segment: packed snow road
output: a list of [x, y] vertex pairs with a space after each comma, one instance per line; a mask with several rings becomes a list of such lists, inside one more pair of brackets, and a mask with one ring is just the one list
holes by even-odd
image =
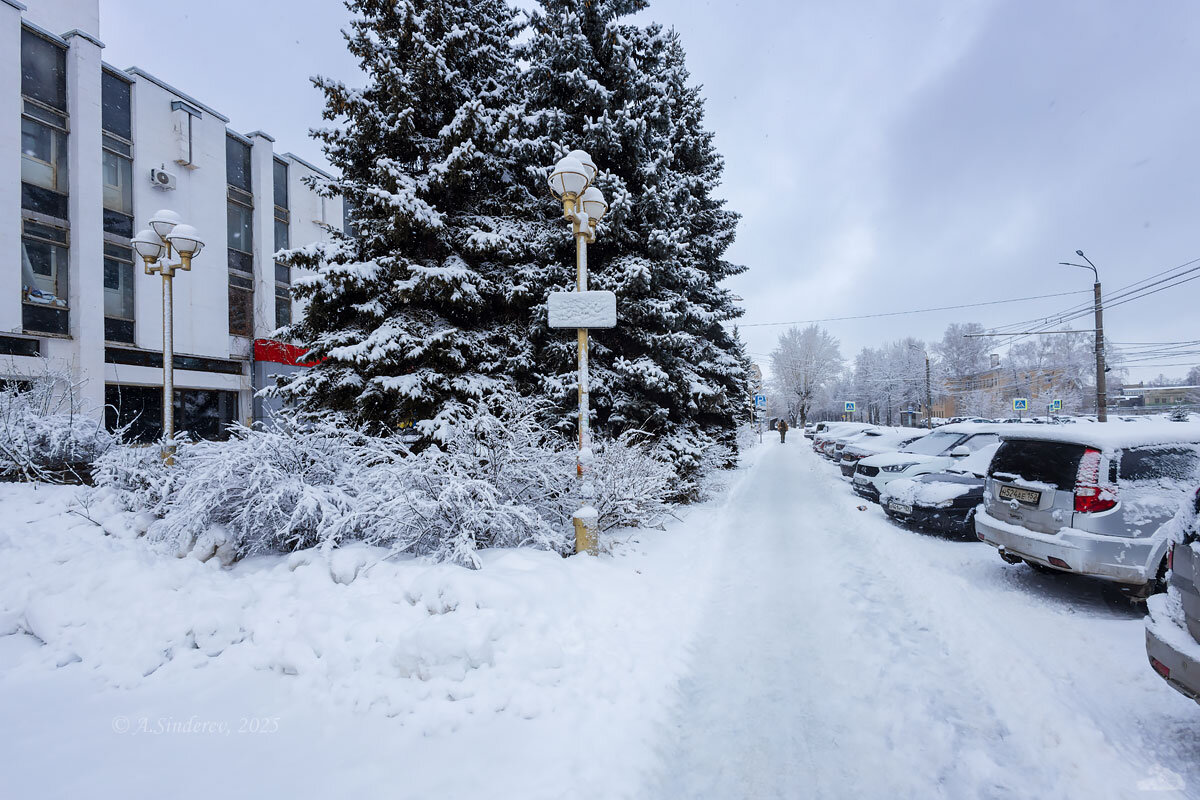
[[1102, 798], [1200, 796], [1200, 710], [1167, 687], [1147, 668], [1140, 611], [1105, 601], [1098, 584], [1004, 564], [986, 545], [925, 537], [890, 524], [878, 508], [856, 498], [843, 480], [802, 441], [768, 444], [730, 501], [731, 516], [720, 535], [718, 567], [691, 656], [691, 674], [681, 682], [675, 720], [664, 733], [663, 765], [646, 795], [667, 798], [968, 798]]

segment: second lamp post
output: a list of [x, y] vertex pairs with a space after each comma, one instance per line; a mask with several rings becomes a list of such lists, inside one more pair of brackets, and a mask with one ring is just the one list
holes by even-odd
[[[149, 221], [150, 228], [141, 231], [132, 240], [134, 248], [143, 260], [146, 274], [160, 274], [162, 278], [163, 328], [163, 404], [162, 417], [163, 439], [163, 457], [171, 464], [174, 448], [174, 425], [173, 406], [174, 394], [173, 371], [173, 294], [172, 280], [177, 270], [190, 271], [191, 259], [201, 251], [203, 244], [196, 229], [190, 225], [183, 224], [178, 214], [169, 210], [160, 210]], [[168, 263], [173, 251], [179, 254], [179, 264]]]

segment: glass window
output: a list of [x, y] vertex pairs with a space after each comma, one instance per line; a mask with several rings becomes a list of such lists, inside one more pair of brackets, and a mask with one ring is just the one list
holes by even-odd
[[[229, 334], [235, 335], [250, 337], [253, 333], [253, 292], [251, 288], [241, 285], [242, 281], [238, 279], [236, 275], [231, 274], [229, 278]], [[251, 283], [247, 279], [246, 284]]]
[[967, 441], [961, 444], [967, 447], [972, 453], [976, 452], [984, 448], [998, 443], [1000, 440], [998, 434], [981, 434], [970, 437]]
[[21, 291], [23, 327], [26, 331], [59, 334], [68, 334], [68, 254], [65, 231], [27, 222], [21, 244], [22, 287]]
[[901, 452], [935, 456], [946, 452], [962, 438], [962, 434], [941, 431], [929, 434], [904, 447]]
[[[111, 430], [128, 425], [127, 435], [134, 441], [149, 443], [157, 441], [161, 434], [163, 392], [162, 387], [107, 384], [105, 388], [106, 426]], [[177, 431], [186, 431], [199, 438], [223, 440], [228, 438], [227, 426], [237, 418], [237, 392], [184, 389], [175, 389], [173, 401], [175, 422]]]
[[289, 248], [289, 229], [288, 222], [277, 217], [274, 221], [274, 245], [275, 251], [285, 250]]
[[66, 136], [62, 132], [40, 122], [26, 118], [21, 119], [21, 143], [22, 147], [21, 180], [25, 183], [61, 194], [67, 194], [68, 178]]
[[276, 262], [275, 265], [275, 282], [287, 285], [291, 284], [290, 277], [290, 266]]
[[22, 78], [21, 91], [24, 96], [37, 100], [55, 108], [66, 111], [66, 85], [65, 52], [63, 48], [38, 35], [27, 29], [23, 29], [21, 44], [21, 72]]
[[132, 160], [105, 150], [102, 155], [103, 193], [103, 207], [129, 215], [133, 215]]
[[290, 289], [286, 286], [276, 285], [275, 290], [275, 321], [277, 329], [290, 325], [292, 323]]
[[252, 255], [253, 249], [253, 233], [252, 228], [253, 214], [252, 209], [237, 203], [229, 202], [227, 212], [228, 248]]
[[275, 160], [273, 168], [274, 205], [285, 210], [289, 208], [288, 199], [288, 167], [285, 161]]
[[68, 252], [66, 247], [26, 236], [22, 241], [22, 298], [26, 302], [62, 308], [67, 308], [67, 298]]
[[247, 192], [252, 192], [251, 183], [251, 151], [248, 145], [231, 136], [227, 136], [226, 144], [227, 166], [227, 184]]
[[1200, 460], [1200, 455], [1194, 446], [1154, 446], [1125, 450], [1120, 457], [1119, 477], [1123, 481], [1156, 481], [1160, 480], [1183, 481], [1193, 480]]
[[131, 88], [129, 83], [105, 70], [102, 74], [102, 126], [105, 131], [128, 140], [132, 140], [131, 115]]
[[989, 475], [1002, 477], [1017, 476], [1026, 481], [1052, 484], [1062, 491], [1072, 491], [1075, 485], [1079, 463], [1086, 448], [1079, 444], [1044, 441], [1011, 439], [1003, 441], [990, 463]]
[[134, 268], [132, 251], [111, 245], [106, 245], [103, 263], [104, 311], [106, 317], [129, 320], [133, 320], [134, 316], [133, 296], [134, 292]]

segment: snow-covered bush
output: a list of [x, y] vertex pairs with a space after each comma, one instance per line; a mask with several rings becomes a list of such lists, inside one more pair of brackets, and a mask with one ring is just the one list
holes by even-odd
[[[146, 511], [157, 515], [163, 513], [166, 502], [181, 475], [180, 471], [166, 465], [160, 446], [116, 445], [97, 458], [93, 466], [92, 476], [96, 486], [111, 490], [120, 506], [130, 511]], [[187, 440], [181, 440], [178, 444], [187, 445]]]
[[[570, 518], [580, 504], [573, 445], [546, 426], [547, 408], [527, 399], [488, 403], [476, 403], [470, 414], [443, 437], [443, 444], [412, 453], [396, 435], [367, 435], [339, 419], [280, 415], [271, 424], [252, 428], [233, 426], [229, 442], [180, 442], [173, 467], [164, 466], [157, 448], [116, 448], [97, 462], [97, 482], [130, 511], [149, 511], [161, 517], [147, 533], [179, 554], [220, 555], [223, 561], [259, 552], [278, 552], [357, 541], [472, 567], [478, 566], [477, 549], [492, 547], [532, 547], [568, 553], [574, 538]], [[619, 440], [598, 442], [593, 449], [593, 504], [599, 509], [603, 528], [655, 525], [671, 509], [668, 500], [676, 491], [675, 471], [630, 434]]]
[[369, 438], [333, 420], [309, 420], [282, 415], [270, 425], [254, 428], [232, 425], [228, 442], [200, 441], [179, 445], [171, 471], [177, 473], [173, 489], [166, 498], [164, 522], [151, 528], [152, 538], [168, 541], [178, 552], [185, 553], [215, 529], [222, 530], [222, 543], [229, 542], [239, 557], [258, 552], [287, 551], [336, 542], [354, 532], [347, 527], [347, 517], [356, 504], [364, 443]]
[[[617, 527], [648, 526], [656, 524], [669, 514], [673, 507], [670, 499], [678, 494], [680, 480], [671, 466], [654, 455], [637, 432], [628, 432], [617, 440], [603, 440], [593, 444], [592, 480], [595, 494], [590, 503], [599, 511], [601, 530], [610, 530]], [[568, 521], [577, 507], [573, 504], [564, 511]]]
[[100, 418], [86, 414], [79, 393], [80, 385], [68, 375], [45, 367], [42, 372], [29, 378], [0, 384], [0, 479], [70, 483], [90, 481], [93, 462], [115, 444], [118, 438], [106, 430]]

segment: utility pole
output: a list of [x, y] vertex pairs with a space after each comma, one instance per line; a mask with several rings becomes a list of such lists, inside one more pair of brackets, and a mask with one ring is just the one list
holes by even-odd
[[1059, 262], [1060, 264], [1093, 270], [1094, 276], [1095, 343], [1097, 416], [1099, 422], [1107, 422], [1107, 405], [1106, 372], [1103, 341], [1103, 317], [1102, 290], [1097, 268], [1080, 249], [1075, 253], [1087, 262], [1087, 266], [1066, 262]]
[[925, 354], [925, 373], [926, 395], [927, 419], [927, 428], [932, 431], [932, 405], [930, 361], [928, 351]]

